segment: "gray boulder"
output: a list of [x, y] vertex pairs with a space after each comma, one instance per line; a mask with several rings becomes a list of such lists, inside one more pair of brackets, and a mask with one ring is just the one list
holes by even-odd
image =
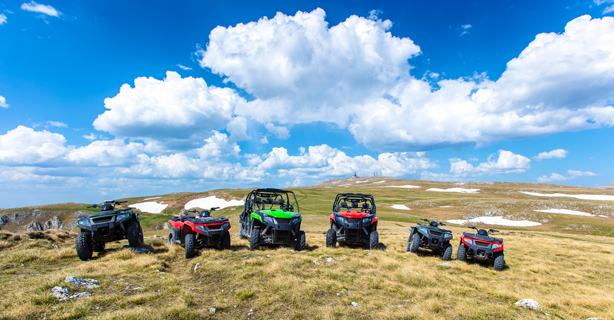
[[4, 215], [0, 216], [0, 225], [4, 225], [8, 223], [9, 222], [9, 218], [8, 215]]
[[60, 229], [61, 225], [62, 227], [62, 222], [60, 218], [57, 216], [55, 216], [49, 220], [45, 223], [43, 227], [45, 230], [52, 229]]
[[32, 221], [26, 228], [27, 231], [41, 231], [43, 230], [43, 226], [38, 222], [34, 221]]
[[171, 228], [171, 224], [167, 222], [163, 224], [163, 229], [166, 230]]
[[542, 309], [540, 305], [537, 301], [530, 299], [521, 299], [515, 303], [516, 306], [531, 309], [541, 311]]

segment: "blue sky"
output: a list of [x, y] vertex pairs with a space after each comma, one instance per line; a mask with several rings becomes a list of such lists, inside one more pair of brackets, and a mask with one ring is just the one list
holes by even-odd
[[541, 182], [583, 186], [603, 186], [614, 182], [614, 170], [611, 165], [614, 128], [614, 0], [586, 1], [424, 1], [278, 2], [228, 1], [224, 2], [100, 1], [0, 2], [0, 208], [62, 202], [93, 202], [120, 197], [253, 186], [299, 186], [354, 174], [448, 181], [494, 181]]

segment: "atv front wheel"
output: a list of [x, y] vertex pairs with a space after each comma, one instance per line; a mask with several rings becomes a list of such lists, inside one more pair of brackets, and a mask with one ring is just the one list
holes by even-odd
[[131, 221], [128, 225], [127, 230], [127, 237], [129, 244], [130, 247], [138, 247], [141, 243], [140, 239], [141, 241], [142, 234], [139, 233], [139, 226], [135, 221]]
[[457, 260], [462, 261], [466, 261], [466, 247], [462, 244], [460, 244], [457, 253]]
[[93, 251], [96, 252], [100, 252], [104, 251], [105, 247], [105, 242], [96, 242], [93, 247]]
[[220, 243], [220, 249], [222, 250], [226, 249], [230, 249], [231, 245], [231, 241], [230, 234], [228, 231], [226, 231], [223, 236]]
[[305, 232], [301, 230], [298, 234], [297, 241], [295, 248], [296, 251], [300, 251], [304, 249], [306, 244], [306, 241]]
[[84, 261], [88, 260], [92, 257], [93, 251], [93, 245], [92, 234], [89, 232], [82, 232], [77, 235], [76, 240], [76, 251], [79, 258]]
[[370, 238], [369, 245], [370, 249], [373, 250], [378, 249], [379, 245], [379, 241], [378, 232], [376, 231], [372, 231], [369, 238]]
[[336, 243], [336, 232], [332, 228], [328, 230], [326, 236], [326, 246], [329, 247], [335, 247]]
[[413, 234], [411, 237], [411, 244], [409, 249], [410, 252], [415, 253], [418, 251], [419, 246], [420, 238], [419, 234]]
[[504, 255], [502, 254], [498, 256], [497, 256], [494, 261], [494, 270], [499, 271], [503, 270], [504, 266], [505, 266]]
[[452, 252], [452, 245], [448, 244], [445, 248], [443, 253], [442, 256], [442, 260], [447, 261], [451, 260]]
[[189, 259], [193, 257], [195, 252], [195, 234], [191, 233], [185, 235], [185, 259]]
[[254, 229], [251, 231], [250, 242], [250, 250], [256, 250], [259, 248], [260, 242], [260, 230], [258, 229]]

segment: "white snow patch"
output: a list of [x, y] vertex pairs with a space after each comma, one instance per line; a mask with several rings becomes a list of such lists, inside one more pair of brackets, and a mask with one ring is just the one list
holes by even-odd
[[472, 219], [466, 220], [458, 219], [460, 220], [447, 220], [448, 223], [460, 224], [461, 225], [469, 223], [482, 223], [490, 225], [514, 226], [523, 227], [528, 227], [537, 226], [541, 225], [541, 223], [525, 220], [519, 221], [509, 220], [502, 217], [495, 217], [486, 216], [482, 217], [477, 217]]
[[426, 191], [439, 192], [448, 192], [467, 193], [476, 193], [481, 189], [476, 189], [456, 188], [442, 189], [436, 188], [431, 188], [426, 190]]
[[440, 206], [440, 208], [451, 208], [454, 206]]
[[162, 198], [161, 196], [156, 196], [158, 197], [152, 197], [144, 199], [143, 198], [144, 201], [148, 200], [152, 200]]
[[614, 196], [610, 195], [601, 195], [579, 194], [573, 195], [557, 193], [551, 194], [544, 194], [532, 192], [528, 192], [520, 191], [520, 193], [523, 193], [528, 195], [546, 197], [564, 197], [575, 198], [585, 200], [595, 200], [614, 201]]
[[152, 213], [156, 214], [160, 213], [165, 209], [167, 208], [168, 204], [160, 204], [156, 202], [141, 202], [143, 203], [138, 203], [128, 206], [139, 210], [142, 212]]
[[355, 182], [356, 184], [368, 182], [368, 180], [365, 180], [361, 181], [357, 181]]
[[405, 210], [410, 210], [410, 208], [404, 205], [400, 204], [394, 204], [396, 205], [392, 205], [393, 210], [394, 209]]
[[404, 185], [402, 186], [387, 186], [385, 187], [401, 188], [421, 188], [421, 186], [409, 185]]
[[608, 216], [604, 215], [598, 215], [599, 217], [608, 218], [610, 218]]
[[594, 216], [594, 215], [589, 213], [578, 211], [571, 210], [565, 209], [548, 209], [544, 210], [533, 210], [539, 212], [551, 213], [564, 214], [570, 215], [589, 216]]
[[374, 184], [378, 184], [386, 182], [385, 180], [381, 180], [383, 181], [374, 182]]
[[223, 199], [218, 198], [215, 196], [208, 196], [210, 197], [195, 199], [190, 201], [183, 207], [187, 210], [194, 208], [210, 209], [213, 207], [218, 207], [221, 209], [228, 207], [236, 206], [240, 206], [244, 205], [244, 200], [233, 200], [227, 201]]

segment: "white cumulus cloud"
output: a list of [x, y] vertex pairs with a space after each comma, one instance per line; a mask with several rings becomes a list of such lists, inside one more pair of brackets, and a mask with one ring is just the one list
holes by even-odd
[[78, 165], [105, 166], [126, 166], [132, 163], [136, 163], [136, 157], [142, 153], [144, 149], [144, 144], [132, 142], [126, 144], [123, 139], [118, 138], [113, 140], [102, 140], [94, 141], [86, 146], [74, 149], [67, 154], [66, 159]]
[[495, 155], [491, 155], [486, 162], [481, 163], [477, 166], [473, 166], [473, 165], [464, 160], [454, 158], [450, 159], [451, 167], [450, 172], [453, 176], [460, 177], [500, 174], [519, 173], [524, 172], [529, 169], [531, 160], [524, 156], [505, 150], [499, 150], [495, 160]]
[[0, 95], [0, 107], [7, 108], [10, 106], [6, 103], [6, 101], [5, 97], [4, 97]]
[[23, 10], [33, 12], [41, 13], [50, 16], [58, 17], [61, 13], [54, 8], [52, 6], [48, 5], [39, 4], [33, 1], [29, 2], [31, 3], [23, 3], [20, 8]]
[[568, 170], [568, 174], [569, 174], [574, 177], [587, 176], [595, 176], [598, 175], [594, 173], [589, 171], [586, 172], [574, 170]]
[[191, 77], [183, 78], [177, 73], [168, 71], [164, 80], [143, 77], [135, 79], [134, 88], [125, 83], [115, 97], [105, 99], [105, 106], [108, 110], [97, 117], [93, 124], [96, 129], [108, 132], [118, 137], [140, 138], [170, 144], [193, 144], [202, 141], [203, 136], [214, 130], [224, 129], [233, 118], [233, 111], [237, 104], [245, 103], [244, 99], [238, 96], [232, 89], [208, 86], [202, 78], [195, 78]]
[[563, 149], [558, 149], [547, 152], [542, 152], [537, 155], [538, 156], [533, 157], [533, 159], [538, 160], [551, 159], [553, 158], [562, 159], [566, 157], [568, 153], [568, 151]]
[[66, 154], [67, 149], [64, 145], [66, 140], [61, 134], [53, 133], [45, 130], [41, 131], [36, 131], [30, 128], [23, 126], [20, 126], [0, 136], [0, 164], [11, 165], [34, 165], [61, 158]]
[[549, 176], [546, 176], [546, 175], [538, 177], [537, 180], [539, 182], [544, 183], [556, 181], [564, 181], [569, 179], [569, 178], [557, 173], [553, 173]]
[[0, 25], [2, 25], [6, 23], [7, 23], [7, 19], [6, 15], [2, 14], [0, 14]]

